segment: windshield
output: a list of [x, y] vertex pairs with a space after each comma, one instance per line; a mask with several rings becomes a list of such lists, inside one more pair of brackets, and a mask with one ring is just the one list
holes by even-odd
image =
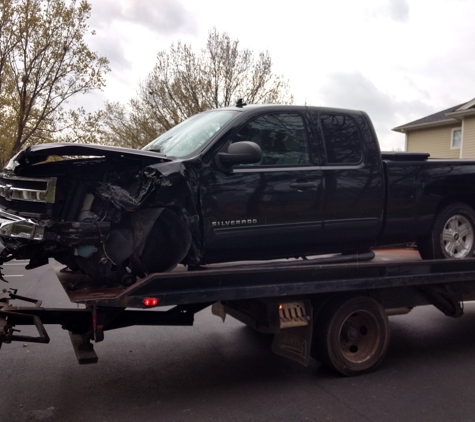
[[212, 136], [224, 126], [229, 121], [240, 112], [227, 110], [225, 111], [214, 111], [202, 113], [194, 116], [177, 125], [154, 140], [143, 148], [143, 150], [152, 150], [161, 152], [168, 156], [182, 157], [190, 154], [198, 149], [210, 140]]

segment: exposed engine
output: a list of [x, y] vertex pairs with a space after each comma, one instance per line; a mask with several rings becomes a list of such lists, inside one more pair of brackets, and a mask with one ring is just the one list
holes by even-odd
[[[178, 163], [159, 162], [142, 157], [122, 157], [105, 157], [44, 162], [39, 164], [17, 166], [14, 171], [2, 174], [0, 178], [0, 236], [3, 243], [0, 247], [0, 261], [5, 262], [11, 259], [29, 259], [28, 269], [46, 264], [50, 256], [73, 270], [82, 271], [98, 283], [131, 285], [139, 278], [154, 272], [168, 271], [180, 262], [192, 263], [198, 260], [195, 251], [199, 249], [191, 246], [199, 237], [189, 226], [193, 220], [194, 206], [189, 204], [184, 208], [176, 194], [178, 185], [183, 185], [182, 189], [190, 190], [189, 184], [177, 168]], [[173, 196], [169, 191], [173, 185]]]

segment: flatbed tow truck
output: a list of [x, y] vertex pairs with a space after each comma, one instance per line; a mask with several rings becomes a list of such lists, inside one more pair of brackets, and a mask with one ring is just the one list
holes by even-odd
[[[358, 255], [341, 255], [312, 259], [212, 265], [193, 271], [180, 271], [152, 274], [127, 287], [95, 287], [86, 275], [58, 274], [61, 283], [71, 302], [84, 305], [81, 309], [59, 308], [43, 308], [39, 300], [21, 296], [16, 290], [4, 288], [0, 293], [0, 346], [14, 341], [48, 343], [49, 338], [44, 325], [57, 324], [69, 332], [74, 350], [80, 364], [95, 363], [99, 360], [91, 343], [104, 340], [104, 331], [137, 325], [150, 326], [192, 326], [194, 321], [194, 314], [210, 306], [214, 314], [224, 318], [228, 314], [260, 332], [274, 334], [272, 349], [275, 353], [307, 365], [314, 359], [346, 376], [356, 375], [372, 371], [381, 363], [388, 348], [390, 335], [388, 316], [407, 313], [416, 306], [433, 304], [447, 316], [458, 317], [463, 316], [463, 301], [475, 300], [475, 259], [449, 260], [420, 260], [417, 250], [407, 249], [385, 249]], [[38, 332], [37, 336], [23, 336], [17, 327], [23, 325], [35, 325]], [[31, 306], [18, 306], [18, 301], [27, 301]]]

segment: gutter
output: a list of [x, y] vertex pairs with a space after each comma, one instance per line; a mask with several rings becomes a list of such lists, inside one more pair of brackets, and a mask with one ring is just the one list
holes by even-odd
[[457, 120], [462, 121], [464, 117], [475, 115], [475, 109], [469, 109], [471, 110], [467, 110], [457, 111], [446, 114], [446, 116], [450, 117]]
[[[392, 130], [396, 132], [405, 133], [408, 131], [432, 127], [436, 127], [443, 126], [451, 124], [455, 124], [458, 123], [458, 120], [454, 118], [448, 118], [450, 119], [440, 120], [436, 122], [423, 123], [412, 125], [406, 125], [393, 128]], [[449, 116], [449, 114], [446, 115]]]

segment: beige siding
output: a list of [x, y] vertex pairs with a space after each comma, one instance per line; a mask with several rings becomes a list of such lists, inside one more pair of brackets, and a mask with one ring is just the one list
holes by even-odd
[[464, 118], [463, 139], [462, 144], [463, 146], [463, 158], [475, 158], [475, 116], [470, 116]]
[[427, 129], [415, 130], [407, 133], [407, 152], [428, 152], [431, 158], [460, 158], [460, 149], [450, 149], [451, 145], [452, 128], [461, 128], [461, 123], [459, 124], [453, 124], [445, 126]]

